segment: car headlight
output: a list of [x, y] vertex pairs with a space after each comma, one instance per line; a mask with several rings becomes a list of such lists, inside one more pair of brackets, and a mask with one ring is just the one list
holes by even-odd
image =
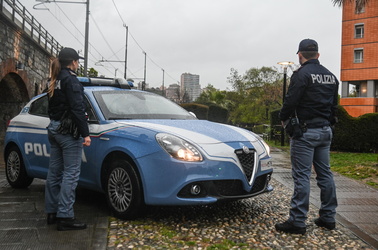
[[268, 156], [270, 156], [270, 148], [268, 144], [259, 136], [258, 137], [259, 141], [262, 143], [265, 148], [266, 151]]
[[[251, 132], [258, 140], [260, 144], [261, 143], [265, 150], [267, 156], [270, 156], [270, 148], [268, 144], [258, 135]], [[265, 153], [264, 156], [262, 157], [265, 157]]]
[[203, 159], [201, 154], [197, 148], [193, 145], [185, 140], [173, 135], [164, 133], [160, 133], [156, 135], [156, 139], [162, 148], [174, 158], [179, 160], [186, 161], [202, 161]]

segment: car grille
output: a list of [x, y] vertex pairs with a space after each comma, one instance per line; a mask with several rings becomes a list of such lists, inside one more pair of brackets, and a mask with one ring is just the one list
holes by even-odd
[[257, 177], [254, 182], [251, 193], [258, 193], [265, 190], [267, 184], [269, 180], [269, 178], [267, 182], [267, 175], [264, 175]]
[[[224, 180], [204, 181], [194, 182], [187, 185], [178, 193], [178, 197], [185, 198], [199, 198], [209, 196], [233, 198], [239, 199], [242, 196], [246, 196], [251, 197], [259, 194], [265, 191], [270, 179], [271, 172], [260, 176], [258, 176], [255, 180], [252, 189], [248, 192], [244, 190], [243, 185], [241, 180]], [[201, 188], [201, 192], [196, 195], [191, 194], [190, 190], [193, 185], [199, 185]]]
[[251, 181], [254, 170], [255, 160], [255, 151], [251, 149], [246, 150], [240, 149], [238, 150], [236, 150], [235, 153], [237, 156], [242, 166], [244, 172], [248, 181]]

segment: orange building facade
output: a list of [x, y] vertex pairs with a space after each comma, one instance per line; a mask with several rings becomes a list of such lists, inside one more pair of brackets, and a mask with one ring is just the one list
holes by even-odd
[[368, 113], [378, 113], [378, 1], [372, 0], [363, 8], [357, 10], [354, 1], [344, 1], [343, 9], [342, 34], [341, 69], [341, 96], [340, 103], [352, 117], [356, 117]]

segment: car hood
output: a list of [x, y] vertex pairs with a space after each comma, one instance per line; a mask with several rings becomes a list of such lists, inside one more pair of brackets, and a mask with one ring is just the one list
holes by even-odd
[[131, 121], [117, 121], [118, 125], [129, 126], [134, 126], [151, 130], [157, 133], [167, 133], [175, 135], [195, 144], [201, 147], [206, 152], [209, 159], [213, 156], [234, 159], [234, 150], [243, 148], [245, 146], [249, 148], [254, 148], [260, 157], [264, 157], [269, 154], [258, 136], [245, 129], [229, 125], [212, 122], [205, 120], [135, 120]]
[[188, 140], [201, 144], [208, 144], [246, 141], [253, 142], [258, 141], [257, 136], [246, 130], [233, 126], [202, 120], [139, 120], [137, 121], [116, 121], [119, 123], [130, 126], [134, 126], [146, 128], [158, 132], [163, 132], [173, 134]]

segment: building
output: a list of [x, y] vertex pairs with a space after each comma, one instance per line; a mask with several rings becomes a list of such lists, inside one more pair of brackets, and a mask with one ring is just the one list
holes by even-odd
[[196, 75], [188, 73], [183, 73], [181, 76], [181, 99], [185, 102], [193, 102], [200, 96], [201, 92], [201, 87], [199, 83], [199, 75]]
[[355, 5], [355, 1], [344, 1], [342, 17], [342, 40], [341, 63], [341, 96], [340, 103], [352, 117], [356, 117], [368, 113], [374, 113], [378, 112], [378, 1], [370, 0], [364, 8], [357, 9]]
[[171, 84], [167, 89], [166, 87], [165, 93], [165, 97], [168, 99], [173, 101], [177, 103], [180, 103], [180, 85], [176, 84]]

